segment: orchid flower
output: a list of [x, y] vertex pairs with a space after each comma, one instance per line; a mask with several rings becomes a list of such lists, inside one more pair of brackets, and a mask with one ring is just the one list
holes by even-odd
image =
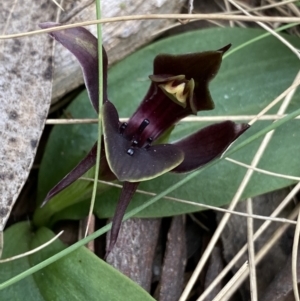
[[[198, 111], [214, 109], [214, 105], [208, 87], [209, 82], [216, 74], [220, 67], [223, 55], [231, 46], [227, 45], [219, 50], [179, 55], [160, 54], [154, 60], [154, 66], [153, 75], [149, 76], [151, 83], [148, 92], [135, 112], [127, 122], [121, 123], [115, 106], [107, 98], [107, 55], [103, 48], [103, 102], [102, 111], [104, 147], [101, 151], [100, 178], [108, 180], [118, 180], [123, 182], [123, 187], [113, 219], [110, 241], [109, 252], [116, 242], [124, 213], [138, 186], [141, 181], [150, 180], [168, 172], [183, 173], [195, 170], [223, 154], [230, 144], [250, 127], [246, 124], [237, 124], [231, 121], [226, 121], [208, 126], [181, 140], [171, 144], [161, 143], [166, 134], [170, 132], [178, 121], [191, 114], [196, 115]], [[69, 50], [78, 60], [82, 68], [86, 87], [92, 104], [98, 114], [99, 101], [98, 96], [98, 64], [97, 39], [86, 29], [79, 27], [50, 33], [51, 36]], [[51, 199], [56, 194], [71, 184], [96, 164], [97, 143], [85, 158], [48, 193], [44, 203]], [[47, 28], [59, 25], [55, 23], [43, 23], [40, 27]]]

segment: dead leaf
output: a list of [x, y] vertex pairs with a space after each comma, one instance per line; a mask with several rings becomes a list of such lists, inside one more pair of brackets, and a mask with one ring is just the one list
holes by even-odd
[[[208, 265], [205, 277], [204, 291], [214, 280], [222, 271], [224, 267], [224, 264], [222, 256], [222, 250], [220, 246], [221, 245], [216, 245], [212, 251]], [[218, 283], [220, 284], [216, 285], [212, 292], [204, 299], [206, 301], [213, 300], [221, 290], [223, 286], [223, 283]]]
[[[113, 249], [107, 257], [107, 262], [137, 283], [147, 291], [149, 292], [150, 290], [152, 274], [152, 267], [157, 243], [159, 235], [159, 231], [161, 222], [160, 218], [152, 219], [145, 219], [133, 218], [123, 222], [118, 237], [118, 239]], [[109, 239], [110, 235], [108, 232], [107, 239], [107, 246], [109, 246]]]
[[[46, 34], [16, 39], [0, 40], [0, 168], [0, 231], [3, 230], [12, 208], [27, 178], [34, 159], [41, 134], [43, 130], [51, 99], [52, 73], [52, 54], [53, 42]], [[0, 1], [0, 8], [1, 15], [0, 22], [0, 34], [9, 34], [38, 29], [38, 23], [48, 20], [55, 20], [57, 8], [50, 0], [27, 0], [21, 1]]]
[[168, 233], [168, 239], [165, 252], [163, 265], [162, 269], [161, 278], [155, 295], [159, 301], [169, 301], [178, 300], [181, 294], [183, 289], [184, 279], [184, 274], [186, 263], [186, 247], [185, 224], [185, 216], [176, 216], [172, 218], [171, 226]]
[[[295, 299], [292, 282], [292, 270], [291, 266], [292, 260], [292, 256], [287, 258], [286, 264], [279, 272], [266, 290], [261, 300], [266, 301], [272, 300], [273, 301], [294, 301]], [[298, 252], [297, 261], [297, 280], [300, 276], [300, 252]], [[298, 288], [299, 286], [299, 279], [298, 281]], [[277, 262], [273, 261], [273, 264]]]

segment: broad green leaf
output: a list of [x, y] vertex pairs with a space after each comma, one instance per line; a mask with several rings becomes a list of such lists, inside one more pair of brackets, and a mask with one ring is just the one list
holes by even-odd
[[[226, 115], [243, 115], [256, 114], [291, 84], [299, 69], [299, 61], [293, 53], [274, 37], [268, 37], [251, 44], [226, 57], [223, 62], [220, 72], [210, 85], [210, 89], [216, 106], [216, 110], [198, 113], [205, 116]], [[160, 53], [182, 53], [217, 49], [229, 43], [233, 43], [233, 49], [266, 32], [255, 29], [226, 28], [215, 28], [187, 33], [157, 42], [135, 53], [111, 68], [109, 74], [109, 98], [116, 106], [121, 117], [127, 117], [132, 114], [148, 89], [149, 83], [148, 76], [152, 71], [152, 62], [155, 56]], [[219, 206], [228, 203], [232, 198], [246, 170], [229, 162], [223, 161], [209, 169], [173, 193], [172, 196], [200, 203], [204, 203]], [[75, 143], [71, 125], [66, 128], [59, 126], [54, 129], [49, 140], [45, 155], [41, 166], [39, 178], [39, 194], [40, 200], [47, 192], [66, 172], [62, 172], [66, 165], [73, 166], [78, 163], [78, 156], [73, 155], [73, 151], [79, 144], [82, 148], [88, 138], [79, 135]], [[300, 136], [299, 121], [292, 121], [277, 129], [274, 136], [258, 166], [271, 171], [293, 175], [300, 175], [299, 159], [300, 147], [299, 140]], [[250, 197], [291, 185], [293, 181], [264, 175], [256, 173], [245, 190], [243, 197]], [[165, 200], [161, 200], [138, 215], [148, 217], [166, 216], [198, 210], [202, 208]], [[113, 215], [119, 192], [119, 189], [111, 189], [97, 197], [95, 211], [99, 217], [107, 217]], [[140, 189], [157, 193], [180, 180], [185, 175], [175, 175], [170, 173], [153, 180], [144, 182], [140, 185]], [[171, 141], [189, 134], [208, 124], [206, 123], [180, 123], [171, 134]], [[76, 118], [82, 117], [82, 112], [89, 106], [87, 96], [83, 92], [72, 104], [67, 110]], [[247, 147], [235, 154], [234, 158], [246, 163], [250, 163], [258, 148], [260, 140], [253, 143]], [[52, 218], [56, 220], [62, 218], [78, 218], [82, 213], [82, 208], [88, 205], [88, 201], [73, 208], [67, 208]], [[271, 121], [259, 121], [244, 135], [238, 140], [241, 141], [268, 125]], [[66, 146], [71, 135], [74, 147], [69, 146], [63, 150], [65, 157], [60, 161], [59, 147], [63, 138]], [[132, 208], [142, 203], [150, 197], [137, 194], [128, 208]], [[86, 133], [92, 140], [88, 143], [90, 147], [95, 141], [97, 134], [93, 127], [85, 125], [89, 128]], [[291, 112], [299, 107], [299, 95], [297, 92], [287, 111]], [[300, 43], [296, 37], [284, 36], [298, 48]], [[52, 169], [50, 174], [48, 166], [54, 159], [57, 164], [57, 170]], [[278, 106], [269, 112], [274, 114], [278, 110]], [[86, 146], [85, 153], [90, 149]], [[92, 115], [88, 114], [83, 117], [89, 117]]]
[[[134, 301], [147, 300], [154, 300], [149, 294], [136, 284], [125, 276], [97, 257], [87, 249], [82, 247], [52, 264], [19, 282], [0, 291], [0, 301], [16, 301], [20, 300], [41, 301], [60, 300], [69, 301], [77, 300], [79, 301], [86, 300], [105, 301], [109, 300], [116, 301], [130, 300]], [[41, 228], [35, 234], [28, 222], [22, 222], [15, 225], [6, 230], [4, 235], [5, 243], [3, 258], [10, 257], [27, 251], [37, 247], [50, 240], [54, 235], [48, 228]], [[65, 248], [65, 244], [57, 240], [39, 252], [24, 258], [1, 264], [1, 268], [0, 279], [1, 283], [21, 272], [59, 252]]]
[[[95, 124], [77, 125], [55, 126], [51, 134], [46, 147], [46, 151], [41, 164], [41, 171], [39, 175], [38, 194], [38, 198], [39, 204], [41, 204], [48, 191], [71, 170], [75, 167], [80, 160], [84, 157], [94, 144], [97, 136], [97, 125]], [[73, 118], [97, 118], [97, 115], [89, 102], [86, 90], [77, 97], [77, 101], [75, 101], [66, 109], [64, 119], [67, 115]]]

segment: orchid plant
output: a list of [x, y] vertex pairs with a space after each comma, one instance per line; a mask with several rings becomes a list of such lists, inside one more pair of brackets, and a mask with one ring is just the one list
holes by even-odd
[[[103, 48], [103, 91], [100, 91], [103, 95], [102, 115], [104, 148], [101, 149], [101, 159], [99, 169], [100, 179], [110, 181], [117, 180], [123, 182], [123, 188], [119, 198], [113, 221], [108, 252], [112, 249], [117, 239], [124, 213], [140, 182], [155, 178], [167, 172], [186, 173], [197, 169], [223, 154], [230, 144], [249, 128], [249, 124], [237, 124], [231, 121], [226, 121], [206, 127], [183, 139], [170, 144], [167, 140], [176, 123], [185, 117], [203, 110], [211, 110], [215, 107], [208, 88], [209, 81], [217, 74], [220, 67], [223, 54], [231, 47], [228, 45], [218, 50], [179, 55], [159, 54], [154, 60], [154, 66], [153, 75], [149, 76], [151, 82], [149, 90], [134, 114], [129, 118], [128, 122], [120, 122], [117, 110], [107, 95], [107, 68], [108, 62], [106, 52]], [[97, 40], [88, 30], [79, 27], [50, 33], [51, 36], [69, 50], [78, 60], [82, 68], [86, 87], [93, 107], [99, 114], [99, 84]], [[82, 161], [55, 186], [47, 195], [43, 204], [49, 200], [80, 177], [96, 164], [97, 142]], [[59, 25], [55, 23], [42, 23], [41, 28], [48, 28]], [[125, 99], [124, 105], [131, 99]]]

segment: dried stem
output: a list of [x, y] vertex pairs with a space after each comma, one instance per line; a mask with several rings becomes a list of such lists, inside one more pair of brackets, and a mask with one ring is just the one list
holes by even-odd
[[[256, 301], [258, 300], [257, 291], [257, 280], [256, 275], [255, 256], [255, 252], [253, 234], [253, 219], [248, 217], [247, 220], [247, 239], [248, 253], [249, 261], [250, 279], [250, 283], [251, 301]], [[248, 197], [247, 202], [247, 213], [252, 216], [253, 212], [252, 203], [252, 199]]]
[[16, 260], [27, 256], [35, 253], [41, 250], [49, 245], [55, 241], [60, 236], [61, 236], [64, 231], [59, 232], [57, 235], [47, 242], [34, 249], [24, 253], [8, 258], [7, 258], [0, 260], [0, 263], [3, 263]]
[[297, 277], [298, 271], [297, 265], [298, 251], [299, 240], [300, 230], [300, 211], [299, 209], [297, 223], [294, 235], [294, 239], [292, 253], [292, 275], [293, 289], [294, 293], [295, 301], [299, 301], [298, 281]]
[[0, 35], [0, 39], [9, 39], [48, 33], [70, 28], [74, 28], [80, 26], [87, 26], [91, 25], [107, 23], [128, 21], [137, 20], [141, 20], [174, 19], [197, 20], [219, 20], [251, 22], [293, 23], [300, 23], [300, 17], [282, 17], [274, 16], [276, 17], [266, 16], [244, 16], [236, 15], [214, 14], [154, 14], [150, 15], [149, 14], [145, 15], [138, 15], [124, 16], [108, 18], [104, 18], [100, 20], [94, 20], [75, 23], [56, 27], [52, 27], [51, 29], [46, 29], [27, 32], [14, 34], [4, 35]]

